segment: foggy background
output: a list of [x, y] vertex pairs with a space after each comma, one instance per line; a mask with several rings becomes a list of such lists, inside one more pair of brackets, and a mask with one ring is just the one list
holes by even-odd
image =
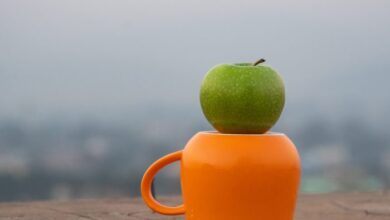
[[[337, 0], [319, 1], [304, 0], [284, 1], [280, 0], [266, 1], [235, 0], [223, 1], [189, 0], [152, 1], [42, 0], [0, 0], [0, 201], [115, 196], [139, 196], [139, 182], [144, 171], [153, 161], [167, 153], [183, 148], [189, 138], [198, 131], [211, 129], [201, 112], [198, 95], [203, 76], [211, 67], [219, 63], [253, 62], [260, 58], [267, 58], [267, 64], [278, 70], [285, 80], [287, 101], [282, 116], [273, 131], [286, 133], [296, 144], [301, 155], [303, 172], [300, 192], [319, 193], [323, 192], [380, 190], [390, 187], [390, 90], [388, 86], [390, 78], [390, 0]], [[156, 185], [158, 194], [180, 194], [178, 164], [158, 174]]]

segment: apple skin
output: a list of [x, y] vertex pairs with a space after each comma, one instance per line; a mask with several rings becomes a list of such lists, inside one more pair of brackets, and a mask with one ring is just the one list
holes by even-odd
[[221, 64], [214, 67], [207, 73], [202, 83], [200, 93], [200, 100], [203, 113], [207, 119], [215, 129], [222, 133], [239, 134], [261, 134], [267, 132], [278, 120], [282, 112], [285, 101], [285, 92], [283, 80], [277, 72], [268, 66], [261, 65], [255, 65], [248, 63], [240, 64]]

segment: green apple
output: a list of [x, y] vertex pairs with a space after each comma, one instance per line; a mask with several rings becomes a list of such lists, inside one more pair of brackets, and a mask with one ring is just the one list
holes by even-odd
[[255, 63], [227, 64], [221, 64], [214, 67], [207, 73], [202, 83], [200, 93], [200, 101], [203, 112], [207, 119], [215, 129], [222, 133], [253, 134], [259, 134], [267, 132], [278, 120], [282, 112], [285, 101], [285, 92], [283, 80], [277, 72], [268, 66], [263, 65], [264, 59], [261, 59]]

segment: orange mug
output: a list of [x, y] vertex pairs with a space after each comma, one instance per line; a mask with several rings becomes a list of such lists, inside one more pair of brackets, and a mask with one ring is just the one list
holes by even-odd
[[[190, 140], [184, 149], [165, 156], [158, 160], [149, 167], [145, 173], [141, 185], [141, 194], [146, 204], [153, 210], [161, 214], [172, 215], [185, 214], [186, 220], [256, 220], [260, 219], [279, 220], [292, 220], [293, 218], [300, 177], [300, 162], [298, 153], [295, 146], [286, 135], [279, 133], [272, 133], [248, 135], [244, 134], [223, 134], [216, 132], [199, 132]], [[180, 161], [181, 169], [181, 184], [184, 204], [176, 207], [171, 207], [160, 204], [152, 195], [151, 186], [154, 175], [163, 167], [175, 161]]]

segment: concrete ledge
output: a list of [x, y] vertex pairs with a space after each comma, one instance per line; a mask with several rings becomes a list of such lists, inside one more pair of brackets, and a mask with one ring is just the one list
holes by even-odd
[[[141, 199], [111, 198], [113, 199], [89, 199], [65, 201], [64, 202], [56, 201], [31, 202], [13, 203], [0, 203], [0, 219], [3, 220], [90, 220], [107, 220], [126, 219], [130, 220], [141, 219], [155, 220], [159, 219], [163, 220], [184, 219], [183, 217], [177, 216], [169, 217], [156, 214], [149, 210], [143, 203]], [[362, 219], [369, 220], [390, 220], [390, 192], [375, 192], [373, 193], [338, 193], [315, 195], [301, 195], [299, 199], [295, 220], [358, 220]], [[169, 204], [178, 204], [180, 199], [177, 197], [161, 198], [163, 202]]]

